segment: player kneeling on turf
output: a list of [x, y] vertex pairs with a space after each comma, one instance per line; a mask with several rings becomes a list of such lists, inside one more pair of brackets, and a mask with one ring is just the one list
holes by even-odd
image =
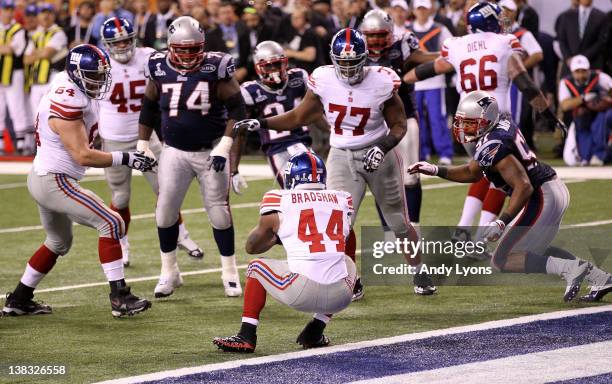
[[591, 292], [581, 299], [585, 301], [599, 301], [604, 295], [612, 290], [612, 276], [586, 261], [579, 259], [565, 251], [549, 247], [557, 233], [565, 211], [569, 204], [569, 191], [550, 166], [539, 161], [528, 146], [518, 127], [514, 124], [508, 114], [500, 114], [497, 100], [485, 91], [475, 91], [466, 95], [458, 106], [453, 125], [454, 137], [461, 143], [476, 142], [474, 158], [466, 165], [450, 167], [438, 166], [424, 162], [414, 163], [408, 172], [435, 175], [448, 180], [467, 183], [475, 182], [485, 175], [496, 187], [505, 191], [510, 197], [508, 205], [497, 220], [491, 221], [483, 230], [483, 238], [490, 241], [499, 241], [490, 263], [502, 272], [555, 274], [563, 277], [567, 282], [564, 298], [566, 302], [574, 299], [578, 293], [583, 279], [591, 283]]
[[348, 192], [325, 189], [326, 171], [324, 163], [316, 154], [306, 152], [294, 156], [288, 161], [285, 177], [285, 190], [273, 190], [265, 194], [261, 204], [259, 225], [250, 232], [246, 245], [246, 251], [250, 254], [262, 254], [277, 244], [283, 244], [287, 254], [287, 260], [255, 259], [250, 262], [247, 273], [241, 329], [237, 335], [223, 338], [217, 337], [212, 342], [224, 351], [253, 353], [256, 345], [256, 332], [260, 313], [266, 303], [266, 292], [280, 302], [300, 311], [314, 313], [314, 317], [296, 339], [305, 349], [329, 345], [329, 339], [323, 335], [323, 330], [333, 314], [342, 310], [350, 304], [356, 276], [356, 265], [345, 253], [345, 239], [349, 233], [351, 217], [353, 213], [352, 198]]

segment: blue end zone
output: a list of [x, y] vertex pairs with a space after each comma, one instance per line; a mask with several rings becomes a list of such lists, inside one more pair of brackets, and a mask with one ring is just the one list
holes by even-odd
[[[261, 364], [160, 380], [148, 383], [217, 383], [282, 384], [302, 382], [306, 379], [310, 383], [340, 383], [434, 369], [525, 354], [550, 350], [604, 341], [612, 340], [612, 312], [603, 312], [593, 314], [540, 321], [500, 328], [455, 334], [349, 351]], [[593, 383], [610, 382], [609, 375], [595, 376]]]
[[605, 374], [594, 376], [579, 378], [563, 381], [559, 381], [548, 384], [608, 384], [612, 383], [612, 373]]

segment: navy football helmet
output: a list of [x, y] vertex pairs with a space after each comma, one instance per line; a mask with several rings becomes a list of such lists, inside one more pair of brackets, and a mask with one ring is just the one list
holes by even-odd
[[502, 10], [498, 5], [489, 2], [483, 1], [474, 5], [468, 10], [467, 19], [470, 29], [472, 33], [481, 32], [489, 32], [500, 33], [501, 29], [501, 25], [500, 22]]
[[326, 169], [323, 160], [316, 154], [310, 151], [306, 151], [293, 156], [288, 160], [286, 169], [285, 170], [285, 189], [296, 189], [314, 187], [324, 188], [326, 181]]
[[364, 68], [368, 54], [366, 40], [362, 33], [354, 29], [346, 28], [336, 33], [333, 38], [331, 44], [330, 56], [335, 68], [337, 75], [339, 79], [347, 82], [352, 85], [360, 82], [363, 78], [364, 72]]
[[101, 99], [109, 90], [112, 82], [110, 71], [111, 68], [108, 55], [103, 51], [95, 46], [88, 44], [81, 44], [71, 49], [66, 60], [66, 70], [70, 79], [75, 83], [75, 85], [89, 97], [95, 99]]
[[113, 17], [106, 20], [101, 27], [100, 35], [104, 45], [112, 57], [120, 63], [127, 63], [133, 56], [136, 45], [136, 34], [131, 23], [127, 19], [115, 17]]

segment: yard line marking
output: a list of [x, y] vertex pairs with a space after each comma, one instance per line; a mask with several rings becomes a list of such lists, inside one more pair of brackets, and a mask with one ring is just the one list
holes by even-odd
[[392, 344], [460, 333], [493, 329], [544, 320], [550, 320], [580, 315], [612, 311], [612, 305], [601, 306], [552, 312], [515, 318], [487, 322], [469, 325], [409, 334], [327, 347], [299, 351], [259, 357], [236, 360], [220, 363], [209, 364], [193, 367], [170, 370], [136, 376], [122, 378], [100, 382], [96, 384], [126, 384], [157, 380], [194, 374], [236, 368], [243, 366], [255, 365], [313, 356], [325, 355], [333, 353], [350, 351], [365, 348]]
[[501, 384], [505, 383], [524, 384], [536, 384], [573, 379], [604, 374], [612, 371], [610, 363], [610, 352], [612, 348], [612, 341], [594, 343], [496, 359], [476, 362], [417, 372], [414, 372], [352, 382], [351, 384], [399, 384], [420, 383], [441, 384], [460, 383], [483, 384]]
[[[37, 293], [54, 292], [86, 288], [100, 286], [105, 286], [109, 283], [105, 281], [103, 282], [99, 282], [82, 284], [58, 287], [53, 288], [41, 289], [36, 290]], [[187, 276], [205, 274], [221, 272], [223, 268], [211, 268], [205, 269], [185, 272], [181, 272], [181, 276]], [[135, 282], [150, 281], [154, 281], [159, 279], [159, 274], [154, 276], [149, 276], [133, 278], [126, 279], [126, 282], [130, 283]], [[247, 265], [243, 264], [236, 267], [239, 269], [246, 269]]]
[[[0, 229], [0, 234], [15, 233], [38, 230], [43, 229], [42, 225], [35, 225], [31, 226], [24, 226], [9, 228], [4, 228]], [[440, 183], [422, 186], [422, 190], [429, 190], [442, 189], [461, 186], [465, 184], [450, 182]], [[260, 202], [254, 202], [250, 203], [244, 203], [232, 205], [231, 208], [235, 209], [252, 208], [259, 207]], [[151, 213], [141, 214], [131, 216], [131, 220], [136, 220], [151, 219], [155, 217], [155, 212]], [[194, 208], [190, 209], [181, 210], [182, 215], [186, 215], [198, 213], [205, 213], [205, 208]], [[580, 226], [586, 227], [596, 225], [601, 225], [608, 224], [608, 221], [603, 221], [602, 224], [597, 224], [589, 225], [589, 223], [581, 223]], [[575, 179], [573, 180], [567, 180], [566, 183], [583, 182], [587, 180]], [[364, 196], [369, 197], [372, 196], [371, 192], [367, 192]], [[80, 224], [74, 223], [75, 226]], [[592, 222], [596, 224], [600, 222]]]

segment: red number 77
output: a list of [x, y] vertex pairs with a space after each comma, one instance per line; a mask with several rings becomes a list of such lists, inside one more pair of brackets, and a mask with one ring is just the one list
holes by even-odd
[[[370, 108], [364, 108], [351, 106], [350, 109], [350, 116], [362, 116], [360, 121], [358, 125], [354, 128], [352, 136], [359, 136], [364, 134], [364, 128], [370, 116]], [[346, 115], [348, 107], [344, 105], [329, 103], [329, 112], [337, 112], [338, 114], [336, 117], [334, 125], [334, 133], [338, 135], [343, 135], [342, 123]]]

